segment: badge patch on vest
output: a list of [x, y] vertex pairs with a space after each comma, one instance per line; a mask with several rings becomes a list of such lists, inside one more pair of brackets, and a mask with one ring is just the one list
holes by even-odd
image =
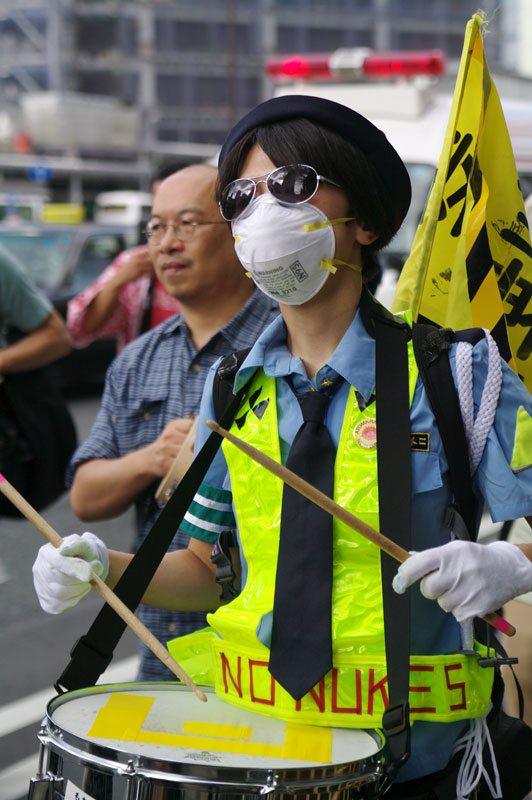
[[235, 419], [235, 422], [240, 431], [244, 425], [246, 420], [247, 414], [251, 411], [256, 415], [259, 420], [261, 420], [269, 403], [269, 399], [267, 399], [257, 402], [262, 392], [262, 387], [259, 387], [259, 389], [253, 393], [249, 399], [249, 406], [242, 415]]
[[430, 448], [430, 433], [426, 432], [411, 432], [410, 436], [411, 446], [411, 451], [420, 452], [429, 452]]
[[371, 449], [376, 447], [377, 441], [377, 437], [376, 418], [366, 418], [357, 423], [353, 431], [353, 438], [359, 446], [365, 449]]

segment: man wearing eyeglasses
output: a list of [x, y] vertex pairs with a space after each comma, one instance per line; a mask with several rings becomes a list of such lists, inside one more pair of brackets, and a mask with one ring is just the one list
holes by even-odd
[[[138, 547], [161, 511], [154, 494], [162, 478], [167, 474], [198, 412], [203, 387], [209, 368], [220, 356], [250, 346], [278, 312], [277, 305], [253, 287], [236, 256], [229, 227], [222, 218], [215, 199], [216, 168], [205, 165], [193, 165], [171, 175], [159, 185], [146, 231], [149, 253], [156, 275], [170, 295], [179, 300], [181, 312], [129, 344], [112, 363], [107, 375], [101, 406], [89, 437], [75, 452], [69, 470], [72, 509], [83, 522], [113, 518], [135, 504]], [[162, 642], [206, 625], [204, 612], [171, 612], [141, 606], [140, 618]], [[165, 680], [174, 676], [142, 645], [139, 680]], [[171, 549], [187, 548], [188, 536], [178, 530]]]

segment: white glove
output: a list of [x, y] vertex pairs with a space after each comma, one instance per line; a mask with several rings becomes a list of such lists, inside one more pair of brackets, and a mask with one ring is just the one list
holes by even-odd
[[90, 591], [90, 581], [95, 573], [105, 581], [109, 567], [107, 546], [91, 532], [85, 532], [82, 536], [75, 534], [65, 537], [60, 547], [56, 549], [50, 542], [40, 548], [33, 568], [34, 586], [42, 609], [48, 613], [58, 614], [77, 604], [82, 597]]
[[507, 542], [499, 541], [487, 545], [457, 540], [448, 544], [416, 553], [401, 564], [392, 584], [395, 591], [401, 594], [418, 579], [422, 578], [420, 585], [421, 592], [427, 599], [436, 599], [443, 610], [453, 613], [459, 623], [476, 616], [481, 617], [499, 608], [512, 598], [532, 589], [532, 564], [519, 548]]

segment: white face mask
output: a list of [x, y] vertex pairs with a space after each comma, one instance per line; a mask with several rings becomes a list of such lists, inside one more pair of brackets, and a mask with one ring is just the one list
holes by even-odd
[[313, 297], [323, 286], [330, 272], [336, 272], [334, 266], [335, 238], [331, 225], [342, 220], [329, 221], [323, 212], [309, 202], [296, 205], [282, 205], [273, 198], [271, 194], [265, 193], [252, 201], [233, 223], [233, 232], [237, 256], [256, 284], [266, 295], [279, 302], [290, 305], [301, 305]]

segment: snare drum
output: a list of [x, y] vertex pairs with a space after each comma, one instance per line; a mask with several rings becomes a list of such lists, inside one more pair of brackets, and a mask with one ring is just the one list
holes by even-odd
[[183, 685], [169, 682], [107, 685], [65, 693], [50, 701], [39, 737], [41, 744], [41, 768], [30, 787], [29, 799], [103, 800], [233, 800], [266, 796], [286, 800], [290, 797], [341, 800], [376, 797], [381, 780], [383, 740], [377, 732], [353, 729], [329, 728], [287, 723], [228, 705], [209, 688], [204, 688], [209, 702], [203, 703]]

